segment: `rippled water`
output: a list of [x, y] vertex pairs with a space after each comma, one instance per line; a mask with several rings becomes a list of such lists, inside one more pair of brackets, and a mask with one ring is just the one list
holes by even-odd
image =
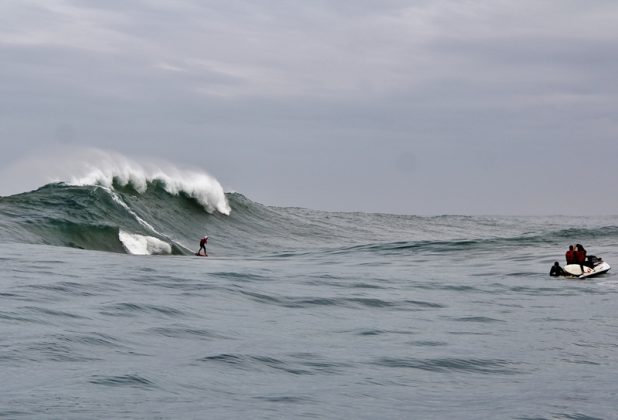
[[[555, 280], [546, 275], [557, 250], [520, 245], [507, 253], [487, 248], [474, 257], [455, 249], [437, 254], [430, 248], [421, 252], [395, 253], [319, 253], [257, 258], [214, 258], [137, 256], [37, 245], [0, 244], [0, 372], [0, 418], [420, 418], [477, 418], [564, 419], [616, 418], [618, 383], [618, 282], [612, 273], [589, 281]], [[596, 249], [609, 263], [618, 259], [611, 237]]]

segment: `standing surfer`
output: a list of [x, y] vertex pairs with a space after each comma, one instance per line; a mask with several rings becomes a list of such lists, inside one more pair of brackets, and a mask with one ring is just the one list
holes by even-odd
[[200, 253], [202, 250], [203, 248], [204, 252], [203, 256], [208, 256], [206, 250], [206, 245], [208, 240], [208, 236], [204, 236], [200, 241], [200, 248], [196, 254], [196, 255], [200, 256], [201, 255]]

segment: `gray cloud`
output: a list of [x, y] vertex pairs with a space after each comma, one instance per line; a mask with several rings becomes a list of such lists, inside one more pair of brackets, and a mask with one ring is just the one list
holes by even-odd
[[[618, 201], [609, 193], [618, 174], [612, 158], [618, 154], [617, 86], [614, 80], [618, 65], [616, 20], [618, 4], [600, 0], [511, 1], [317, 1], [313, 2], [181, 1], [24, 0], [3, 2], [0, 11], [0, 165], [65, 145], [107, 148], [137, 158], [144, 156], [168, 159], [175, 163], [204, 167], [226, 186], [267, 204], [294, 205], [335, 210], [362, 210], [428, 214], [471, 213], [543, 214], [616, 213]], [[32, 186], [3, 176], [0, 193]], [[598, 197], [594, 206], [571, 198], [573, 189]]]

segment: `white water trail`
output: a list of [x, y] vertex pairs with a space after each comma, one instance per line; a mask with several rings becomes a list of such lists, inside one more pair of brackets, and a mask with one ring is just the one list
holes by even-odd
[[102, 187], [105, 191], [109, 193], [113, 200], [115, 202], [122, 207], [140, 224], [146, 228], [159, 235], [166, 236], [156, 230], [151, 224], [147, 222], [136, 214], [122, 199], [119, 195], [114, 192], [111, 188], [106, 187]]
[[[101, 186], [101, 188], [108, 192], [114, 201], [122, 207], [140, 224], [147, 229], [156, 234], [174, 243], [179, 246], [188, 250], [188, 247], [170, 238], [169, 236], [162, 233], [157, 230], [149, 223], [143, 219], [136, 213], [124, 202], [120, 196], [111, 189], [106, 187]], [[123, 232], [124, 236], [120, 238], [121, 242], [125, 243], [124, 237], [127, 241], [131, 242], [131, 239], [126, 239], [128, 234]], [[142, 235], [132, 234], [134, 236], [140, 236]], [[157, 239], [152, 237], [148, 236], [148, 238]], [[126, 243], [124, 248], [127, 248]]]
[[120, 240], [125, 248], [130, 254], [137, 255], [168, 255], [172, 253], [172, 249], [171, 245], [155, 237], [136, 234], [127, 232], [120, 230], [118, 235]]

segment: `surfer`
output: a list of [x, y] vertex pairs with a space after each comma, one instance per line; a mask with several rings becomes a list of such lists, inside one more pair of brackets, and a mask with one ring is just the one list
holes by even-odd
[[552, 266], [549, 274], [552, 276], [556, 277], [557, 276], [561, 276], [565, 275], [565, 273], [562, 267], [560, 266], [558, 261], [556, 261], [553, 266]]
[[575, 260], [574, 247], [573, 245], [570, 245], [568, 250], [567, 250], [565, 254], [566, 262], [567, 265], [571, 264], [575, 264]]
[[583, 274], [584, 272], [584, 265], [586, 261], [586, 257], [587, 253], [583, 246], [580, 244], [576, 244], [574, 254], [575, 263], [580, 265], [580, 267]]
[[203, 248], [204, 251], [204, 256], [207, 256], [206, 247], [207, 242], [208, 240], [208, 236], [204, 236], [200, 241], [200, 247], [197, 253], [195, 254], [199, 256]]

